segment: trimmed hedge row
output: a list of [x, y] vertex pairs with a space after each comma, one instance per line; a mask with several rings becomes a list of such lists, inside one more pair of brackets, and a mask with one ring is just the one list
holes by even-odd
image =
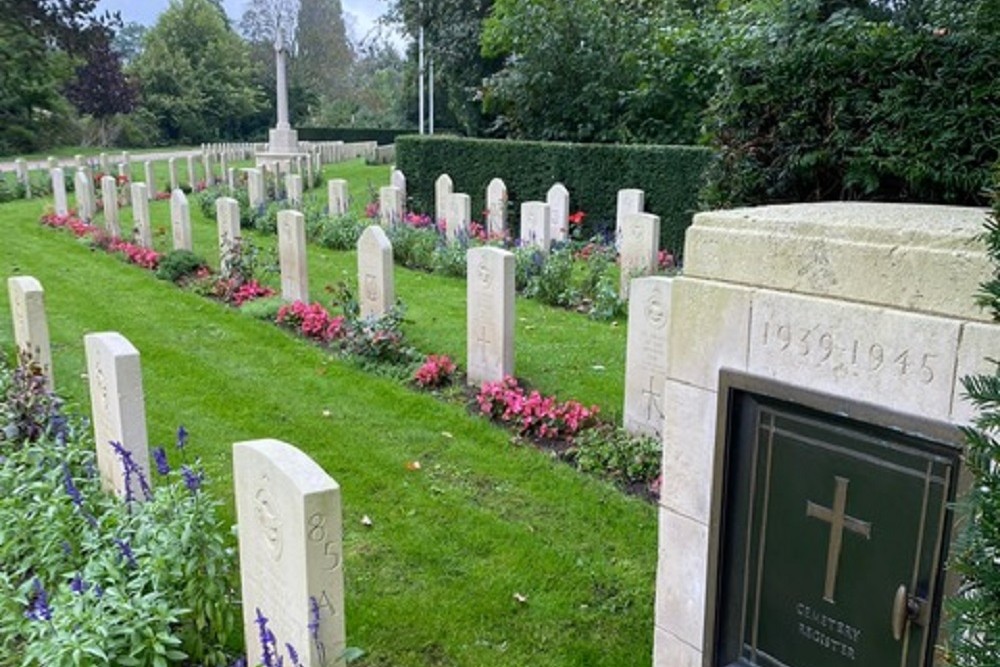
[[617, 190], [625, 188], [642, 188], [646, 194], [646, 210], [661, 216], [661, 247], [679, 254], [682, 250], [684, 233], [698, 207], [698, 197], [705, 173], [713, 154], [709, 149], [690, 146], [611, 145], [472, 139], [451, 137], [408, 135], [396, 139], [397, 167], [406, 174], [410, 208], [425, 212], [434, 211], [434, 182], [441, 173], [448, 173], [453, 180], [456, 192], [466, 192], [472, 197], [473, 219], [480, 219], [485, 206], [485, 191], [490, 180], [498, 176], [507, 184], [510, 202], [509, 221], [514, 232], [518, 231], [520, 202], [545, 199], [548, 188], [561, 181], [571, 193], [570, 212], [581, 210], [586, 212], [585, 230], [589, 233], [614, 232]]
[[332, 128], [306, 127], [298, 129], [298, 139], [305, 141], [317, 142], [324, 141], [342, 141], [349, 143], [375, 141], [380, 145], [393, 144], [397, 136], [413, 132], [412, 129], [349, 128]]

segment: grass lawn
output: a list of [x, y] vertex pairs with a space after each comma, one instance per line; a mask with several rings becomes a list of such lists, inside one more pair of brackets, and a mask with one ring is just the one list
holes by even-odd
[[[631, 665], [648, 663], [651, 652], [656, 543], [656, 509], [530, 449], [511, 446], [509, 434], [451, 404], [351, 368], [285, 332], [155, 279], [152, 275], [39, 225], [40, 200], [0, 205], [8, 240], [0, 249], [0, 267], [5, 275], [34, 275], [45, 287], [57, 386], [80, 410], [90, 406], [84, 380], [83, 333], [117, 329], [141, 350], [151, 444], [168, 444], [181, 422], [191, 431], [191, 447], [205, 459], [213, 490], [226, 501], [227, 519], [232, 520], [231, 442], [273, 436], [301, 447], [343, 486], [348, 643], [368, 652], [362, 665]], [[624, 330], [519, 299], [517, 372], [545, 391], [617, 409], [621, 395]], [[464, 356], [464, 282], [397, 269], [397, 292], [408, 305], [408, 333], [422, 350]], [[310, 249], [310, 281], [318, 297], [324, 284], [355, 275], [354, 254]], [[192, 200], [196, 250], [215, 260], [215, 222], [203, 220]], [[167, 244], [167, 202], [151, 207], [160, 246]], [[9, 350], [12, 328], [6, 318], [0, 337]], [[377, 167], [371, 173], [386, 183], [387, 168]], [[360, 524], [363, 514], [373, 519], [370, 529]], [[411, 461], [421, 461], [421, 470], [408, 470]]]

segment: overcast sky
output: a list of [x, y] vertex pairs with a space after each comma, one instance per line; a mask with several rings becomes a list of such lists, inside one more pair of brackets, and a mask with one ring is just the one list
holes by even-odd
[[[374, 23], [386, 10], [386, 0], [342, 0], [345, 21], [352, 38], [356, 40], [363, 38], [372, 27]], [[169, 0], [99, 0], [98, 11], [119, 11], [124, 22], [136, 22], [146, 25], [152, 25], [169, 4]], [[223, 5], [233, 23], [237, 25], [247, 4], [246, 0], [223, 0]]]

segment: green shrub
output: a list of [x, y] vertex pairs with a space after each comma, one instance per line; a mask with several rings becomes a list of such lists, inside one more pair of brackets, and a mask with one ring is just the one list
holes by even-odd
[[519, 203], [532, 200], [544, 200], [548, 189], [557, 182], [562, 182], [571, 193], [571, 209], [586, 211], [587, 234], [614, 231], [618, 189], [639, 188], [646, 192], [646, 209], [661, 216], [661, 246], [679, 255], [682, 248], [684, 232], [698, 207], [697, 196], [712, 153], [708, 149], [690, 146], [609, 145], [480, 140], [435, 136], [411, 136], [397, 138], [397, 166], [407, 175], [407, 188], [412, 210], [434, 211], [434, 182], [441, 173], [451, 174], [456, 192], [467, 192], [472, 198], [473, 212], [485, 210], [485, 189], [492, 178], [499, 177], [506, 183], [511, 204], [510, 222], [515, 236], [519, 225]]
[[641, 483], [647, 485], [652, 484], [660, 474], [661, 456], [661, 444], [656, 438], [629, 434], [624, 429], [605, 424], [597, 427], [581, 431], [575, 440], [575, 448], [574, 453], [577, 465], [582, 471], [605, 476], [624, 486]]
[[207, 267], [207, 263], [203, 258], [188, 250], [173, 250], [162, 257], [156, 272], [158, 278], [176, 283], [186, 278], [194, 276], [198, 271]]
[[371, 221], [360, 219], [354, 212], [339, 216], [329, 217], [325, 215], [307, 218], [307, 236], [314, 242], [322, 246], [336, 250], [355, 250], [360, 236]]
[[1000, 54], [1000, 33], [972, 22], [964, 23], [959, 2], [946, 23], [907, 25], [900, 22], [867, 19], [859, 12], [839, 11], [824, 19], [817, 0], [796, 0], [787, 4], [787, 11], [762, 12], [725, 45], [719, 61], [724, 77], [707, 114], [707, 129], [720, 156], [711, 173], [705, 201], [714, 206], [842, 199], [968, 204], [985, 204], [991, 166], [998, 156], [1000, 81], [996, 75]]
[[431, 228], [420, 229], [409, 225], [398, 225], [387, 231], [393, 247], [394, 262], [398, 263], [408, 268], [419, 270], [430, 271], [434, 270], [435, 252], [439, 244], [440, 236], [437, 231]]
[[573, 287], [574, 267], [574, 259], [572, 250], [566, 246], [558, 249], [554, 249], [546, 256], [539, 272], [527, 281], [527, 285], [524, 290], [524, 296], [537, 299], [546, 304], [561, 307], [569, 307], [575, 305], [580, 299], [579, 292]]

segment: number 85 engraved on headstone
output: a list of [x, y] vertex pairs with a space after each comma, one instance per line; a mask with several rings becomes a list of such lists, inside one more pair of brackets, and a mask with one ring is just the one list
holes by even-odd
[[335, 570], [339, 567], [341, 560], [340, 554], [337, 549], [337, 544], [333, 541], [327, 539], [326, 522], [326, 516], [318, 512], [311, 515], [308, 522], [308, 539], [313, 542], [323, 543], [323, 552], [326, 563], [324, 570]]

